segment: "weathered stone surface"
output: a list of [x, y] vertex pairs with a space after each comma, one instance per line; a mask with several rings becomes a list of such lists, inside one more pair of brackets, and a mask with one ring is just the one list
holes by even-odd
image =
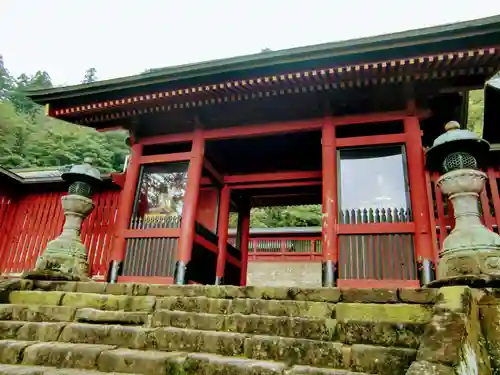
[[320, 368], [307, 366], [302, 366], [298, 365], [293, 367], [285, 374], [290, 375], [369, 375], [367, 374], [357, 372], [355, 373], [347, 370], [331, 369]]
[[247, 357], [262, 360], [270, 360], [281, 361], [289, 365], [293, 365], [297, 364], [337, 368], [345, 368], [342, 343], [321, 341], [302, 339], [282, 338], [270, 336], [260, 336], [256, 335], [246, 338], [244, 346], [244, 352]]
[[467, 321], [464, 314], [449, 311], [447, 313], [435, 315], [430, 324], [428, 324], [421, 339], [421, 345], [418, 352], [418, 360], [441, 363], [452, 366], [458, 364], [460, 351], [467, 333]]
[[67, 293], [63, 298], [61, 304], [64, 306], [69, 306], [77, 308], [92, 308], [104, 310], [125, 310], [129, 297], [125, 296], [107, 295], [88, 293]]
[[224, 329], [224, 324], [225, 316], [221, 315], [201, 313], [194, 313], [178, 311], [158, 311], [153, 315], [151, 324], [153, 327], [168, 326], [180, 328], [187, 328], [201, 330], [209, 330], [216, 331]]
[[128, 297], [126, 308], [126, 310], [133, 311], [144, 311], [149, 312], [154, 310], [156, 303], [156, 298], [152, 296], [131, 296], [133, 297]]
[[426, 323], [430, 321], [432, 316], [432, 310], [425, 306], [414, 304], [382, 304], [360, 303], [338, 303], [336, 306], [336, 317], [339, 322], [348, 321], [392, 322], [395, 323]]
[[[197, 297], [206, 296], [207, 292], [207, 288], [202, 285], [149, 285], [148, 295], [152, 296], [171, 297], [177, 297], [181, 296], [186, 297]], [[221, 295], [217, 294], [213, 296], [216, 298], [221, 298]], [[220, 287], [213, 287], [217, 291]]]
[[37, 322], [28, 322], [21, 327], [17, 332], [17, 338], [20, 340], [43, 341], [41, 342], [50, 341], [57, 341], [60, 334], [66, 323]]
[[31, 345], [25, 349], [22, 364], [27, 365], [40, 365], [51, 366], [61, 368], [70, 368], [91, 369], [95, 368], [97, 359], [99, 356], [108, 350], [114, 349], [114, 347], [106, 345], [89, 345], [62, 343], [52, 343], [40, 343]]
[[62, 331], [59, 338], [59, 341], [71, 343], [92, 344], [107, 344], [109, 333], [111, 327], [106, 325], [88, 324], [73, 323], [67, 325]]
[[225, 317], [224, 326], [225, 331], [265, 335], [273, 335], [285, 337], [306, 337], [311, 339], [331, 341], [335, 338], [336, 328], [336, 321], [332, 319], [298, 318], [299, 317], [278, 317], [251, 315], [233, 314]]
[[118, 347], [126, 348], [141, 349], [145, 348], [148, 341], [148, 334], [153, 330], [136, 327], [127, 327], [111, 325], [83, 324], [77, 323], [66, 325], [58, 340], [66, 342], [77, 343], [114, 345]]
[[183, 360], [185, 356], [181, 353], [170, 353], [155, 351], [138, 351], [126, 349], [116, 349], [118, 350], [107, 351], [101, 354], [98, 360], [98, 369], [104, 372], [117, 371], [121, 371], [129, 373], [134, 372], [146, 375], [169, 374], [182, 374], [182, 370]]
[[194, 352], [199, 351], [202, 331], [180, 329], [171, 327], [164, 328], [158, 328], [151, 332], [148, 336], [147, 349], [156, 349], [168, 351], [177, 351]]
[[113, 311], [106, 311], [90, 308], [83, 308], [76, 311], [75, 320], [80, 322], [93, 323], [119, 324], [130, 325], [143, 325], [147, 323], [148, 319], [148, 312], [135, 312]]
[[500, 305], [488, 305], [484, 306], [480, 306], [480, 310], [482, 331], [485, 337], [489, 355], [490, 356], [491, 366], [498, 369], [498, 373], [500, 373]]
[[416, 350], [399, 348], [389, 348], [378, 346], [361, 345], [357, 344], [352, 346], [351, 357], [351, 369], [355, 371], [365, 372], [373, 374], [405, 375], [405, 373], [416, 356]]
[[106, 294], [120, 295], [139, 296], [143, 296], [148, 295], [149, 285], [145, 284], [121, 283], [116, 283], [114, 284], [106, 284]]
[[437, 289], [425, 288], [417, 289], [413, 289], [405, 288], [399, 290], [398, 295], [399, 293], [399, 299], [403, 302], [410, 303], [427, 304], [431, 304], [436, 302], [438, 291]]
[[16, 308], [16, 305], [6, 304], [0, 304], [0, 320], [17, 320], [14, 316]]
[[64, 292], [52, 291], [48, 292], [44, 291], [12, 291], [9, 296], [9, 302], [12, 304], [40, 305], [60, 305], [61, 300], [65, 294]]
[[261, 315], [282, 316], [310, 317], [315, 318], [332, 318], [335, 309], [335, 305], [327, 303], [321, 302], [291, 301], [247, 299], [233, 299], [229, 308], [230, 313], [251, 314]]
[[264, 262], [260, 261], [258, 262], [249, 262], [247, 273], [247, 285], [270, 287], [321, 287], [322, 283], [322, 267], [320, 262]]
[[245, 335], [229, 332], [215, 332], [207, 331], [201, 333], [199, 336], [199, 349], [196, 351], [207, 353], [211, 353], [229, 356], [234, 356], [241, 355], [244, 349]]
[[368, 344], [386, 346], [391, 346], [412, 348], [417, 349], [420, 343], [420, 338], [424, 331], [425, 324], [402, 323], [369, 322], [363, 321], [338, 322], [337, 327], [340, 342], [348, 344]]
[[27, 341], [4, 340], [0, 340], [0, 362], [6, 364], [14, 364], [19, 363], [22, 357], [22, 352], [30, 345], [34, 343]]
[[34, 289], [37, 290], [51, 291], [72, 292], [76, 292], [77, 282], [61, 281], [34, 280]]
[[[104, 373], [97, 371], [93, 370], [71, 369], [60, 369], [42, 366], [28, 366], [12, 365], [0, 364], [0, 375], [125, 375], [125, 373], [110, 372]], [[127, 375], [135, 375], [129, 373]]]
[[184, 363], [182, 375], [258, 375], [280, 375], [284, 373], [285, 365], [280, 363], [265, 362], [242, 358], [231, 358], [210, 354], [189, 354]]
[[24, 322], [14, 321], [0, 321], [0, 339], [14, 339], [17, 337], [17, 333], [20, 328], [25, 324]]
[[425, 361], [414, 361], [410, 366], [408, 370], [405, 375], [456, 375], [455, 370], [451, 367]]
[[397, 289], [382, 289], [376, 288], [364, 289], [350, 288], [348, 289], [342, 289], [341, 292], [342, 293], [341, 300], [343, 302], [348, 302], [355, 303], [359, 302], [364, 303], [394, 303], [398, 302], [398, 296]]
[[76, 292], [83, 293], [95, 293], [100, 294], [104, 293], [106, 289], [106, 283], [88, 281], [90, 282], [76, 282]]
[[341, 297], [341, 290], [337, 288], [294, 288], [293, 293], [293, 299], [296, 300], [312, 301], [319, 302], [325, 302], [336, 303], [340, 301]]
[[13, 320], [18, 320], [34, 322], [65, 322], [72, 321], [74, 317], [76, 309], [65, 306], [54, 306], [46, 305], [48, 306], [38, 305], [12, 305], [14, 308]]
[[27, 290], [31, 290], [33, 287], [33, 283], [31, 280], [13, 279], [4, 279], [0, 281], [0, 303], [8, 303], [9, 299], [9, 295], [12, 291]]

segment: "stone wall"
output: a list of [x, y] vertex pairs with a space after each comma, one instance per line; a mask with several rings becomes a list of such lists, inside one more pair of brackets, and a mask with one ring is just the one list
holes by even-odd
[[272, 262], [250, 261], [248, 265], [247, 285], [258, 286], [277, 286], [300, 287], [322, 287], [322, 267], [320, 262]]

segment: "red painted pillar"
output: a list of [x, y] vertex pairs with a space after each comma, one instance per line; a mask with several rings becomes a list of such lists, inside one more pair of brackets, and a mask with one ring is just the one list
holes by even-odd
[[140, 144], [133, 144], [131, 148], [131, 153], [129, 158], [128, 165], [126, 172], [125, 181], [123, 188], [120, 194], [117, 219], [116, 218], [113, 246], [109, 258], [108, 257], [109, 262], [113, 262], [112, 267], [112, 273], [111, 278], [114, 283], [119, 262], [123, 261], [125, 257], [126, 243], [123, 233], [129, 226], [135, 198], [135, 193], [137, 188], [140, 171], [140, 159], [142, 155], [143, 146]]
[[242, 216], [241, 232], [240, 239], [241, 263], [241, 267], [240, 286], [246, 286], [247, 280], [248, 258], [248, 253], [249, 249], [248, 245], [250, 237], [250, 206], [244, 206], [246, 207], [239, 212]]
[[224, 274], [227, 254], [228, 229], [230, 210], [230, 202], [231, 190], [226, 184], [221, 191], [218, 224], [218, 252], [216, 270], [216, 275], [215, 284], [218, 285], [223, 283]]
[[337, 233], [337, 217], [338, 213], [337, 204], [337, 157], [335, 143], [335, 127], [331, 117], [326, 117], [322, 129], [322, 184], [323, 190], [322, 209], [323, 213], [322, 224], [322, 247], [324, 259], [323, 270], [323, 282], [324, 286], [335, 286], [338, 278], [338, 256]]
[[191, 259], [193, 242], [194, 241], [196, 217], [198, 202], [204, 159], [204, 141], [203, 134], [201, 129], [197, 129], [194, 133], [191, 155], [188, 170], [186, 192], [184, 198], [184, 202], [177, 257], [177, 261], [175, 269], [175, 284], [186, 284], [186, 275], [188, 264]]
[[427, 195], [424, 161], [424, 156], [421, 138], [421, 132], [419, 120], [416, 116], [410, 116], [404, 119], [404, 126], [406, 137], [406, 146], [409, 181], [410, 185], [411, 206], [415, 225], [415, 248], [419, 278], [422, 286], [435, 279], [435, 266], [433, 260], [433, 253], [434, 245], [432, 239], [430, 224], [430, 218], [428, 208], [428, 200], [432, 198]]

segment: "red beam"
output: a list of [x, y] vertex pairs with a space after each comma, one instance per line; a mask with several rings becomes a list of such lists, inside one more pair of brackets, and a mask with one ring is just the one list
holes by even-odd
[[126, 238], [163, 238], [161, 237], [172, 238], [179, 237], [180, 233], [180, 228], [152, 228], [150, 229], [129, 229], [123, 231], [123, 237]]
[[114, 127], [97, 128], [96, 131], [99, 132], [104, 132], [113, 131], [124, 130], [124, 127], [120, 126], [112, 126]]
[[[399, 121], [404, 119], [410, 115], [409, 111], [405, 110], [404, 111], [378, 112], [366, 114], [354, 115], [350, 115], [338, 117], [332, 116], [331, 120], [335, 126], [352, 125], [356, 124], [373, 123], [388, 122], [395, 121]], [[431, 110], [420, 110], [418, 111], [413, 111], [415, 116], [421, 119], [429, 117], [431, 114]]]
[[389, 134], [387, 135], [361, 136], [362, 137], [337, 138], [336, 143], [337, 147], [366, 146], [371, 146], [389, 144], [393, 144], [404, 143], [407, 138], [405, 134]]
[[415, 224], [412, 222], [408, 223], [382, 223], [360, 224], [338, 224], [338, 234], [345, 235], [358, 235], [371, 234], [375, 235], [380, 234], [387, 234], [410, 233], [415, 233]]
[[231, 189], [239, 190], [246, 189], [253, 189], [276, 188], [296, 187], [305, 186], [320, 186], [322, 181], [295, 181], [297, 182], [290, 181], [292, 182], [287, 182], [265, 183], [247, 184], [235, 185], [231, 185]]
[[166, 154], [154, 155], [142, 156], [140, 159], [140, 164], [147, 164], [164, 163], [190, 160], [191, 152], [184, 152], [180, 153]]
[[[210, 162], [210, 161], [205, 158], [204, 162], [204, 166], [205, 168], [219, 184], [224, 184], [224, 178], [213, 166]], [[204, 181], [202, 179], [202, 185]]]
[[293, 172], [262, 173], [254, 174], [224, 176], [224, 182], [228, 184], [249, 183], [255, 182], [288, 181], [296, 180], [313, 179], [321, 179], [321, 171], [295, 171]]
[[204, 133], [204, 137], [208, 140], [213, 139], [222, 139], [246, 137], [254, 137], [258, 136], [294, 132], [309, 131], [321, 128], [322, 122], [324, 120], [316, 118], [317, 119], [312, 119], [292, 121], [249, 125], [235, 126], [228, 128], [206, 130]]
[[141, 138], [140, 143], [144, 145], [153, 145], [160, 144], [177, 143], [188, 142], [193, 140], [193, 135], [192, 131], [187, 133], [183, 133], [163, 135], [158, 135], [149, 137]]

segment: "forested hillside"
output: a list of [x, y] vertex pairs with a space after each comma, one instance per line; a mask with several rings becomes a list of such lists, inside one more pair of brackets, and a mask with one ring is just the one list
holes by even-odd
[[[45, 116], [41, 107], [35, 104], [23, 95], [24, 90], [36, 88], [49, 88], [53, 86], [49, 73], [44, 71], [22, 74], [17, 77], [11, 77], [0, 54], [0, 166], [7, 168], [50, 167], [82, 162], [84, 156], [92, 156], [98, 168], [103, 172], [121, 171], [128, 149], [125, 143], [126, 133], [121, 131], [99, 133], [91, 129], [68, 124]], [[316, 205], [311, 206], [257, 209], [252, 212], [252, 227], [313, 226], [321, 226], [321, 207]], [[482, 131], [483, 99], [482, 90], [470, 93], [468, 128], [479, 133]], [[91, 68], [82, 73], [82, 82], [92, 82], [97, 80], [97, 71]]]

